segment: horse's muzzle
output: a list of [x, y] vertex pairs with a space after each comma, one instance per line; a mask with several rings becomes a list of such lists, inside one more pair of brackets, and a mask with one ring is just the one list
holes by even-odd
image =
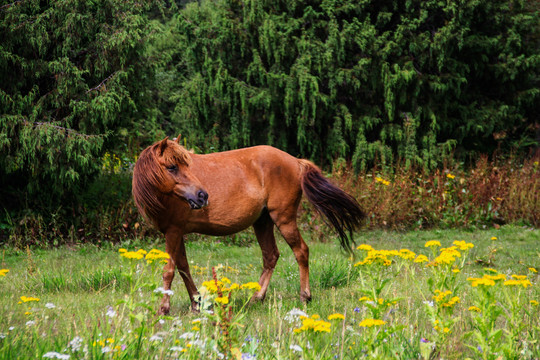
[[188, 198], [187, 200], [192, 210], [193, 209], [200, 209], [203, 207], [208, 205], [208, 193], [202, 190], [199, 190], [196, 198]]

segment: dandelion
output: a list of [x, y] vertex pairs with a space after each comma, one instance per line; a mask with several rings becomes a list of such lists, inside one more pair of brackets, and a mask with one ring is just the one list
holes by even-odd
[[441, 247], [441, 245], [440, 241], [434, 240], [430, 240], [425, 243], [425, 247], [432, 247], [436, 246]]
[[450, 173], [449, 173], [445, 176], [449, 179], [454, 179], [455, 177], [456, 176]]
[[71, 358], [69, 357], [71, 356], [67, 354], [63, 354], [56, 352], [48, 352], [43, 355], [43, 358], [58, 359], [63, 359], [63, 360]]
[[461, 270], [457, 268], [453, 268], [452, 271], [454, 273], [460, 273], [461, 271]]
[[497, 240], [497, 237], [493, 236], [494, 237], [491, 237], [492, 242], [493, 241]]
[[8, 272], [11, 270], [7, 269], [0, 269], [0, 277], [5, 277]]
[[361, 327], [366, 327], [381, 326], [387, 323], [385, 321], [377, 319], [366, 319], [359, 323], [360, 328]]
[[345, 316], [339, 313], [335, 313], [333, 314], [332, 314], [328, 316], [328, 320], [340, 319], [341, 320], [345, 319]]
[[470, 306], [468, 309], [468, 311], [475, 312], [481, 312], [481, 309], [476, 306]]

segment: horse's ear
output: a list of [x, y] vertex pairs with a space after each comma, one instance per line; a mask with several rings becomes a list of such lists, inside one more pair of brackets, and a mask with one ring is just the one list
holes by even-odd
[[167, 142], [169, 137], [168, 136], [163, 139], [163, 140], [159, 142], [158, 147], [158, 151], [160, 156], [162, 156], [167, 146]]
[[175, 140], [176, 143], [179, 144], [180, 144], [181, 134], [182, 133], [180, 133]]

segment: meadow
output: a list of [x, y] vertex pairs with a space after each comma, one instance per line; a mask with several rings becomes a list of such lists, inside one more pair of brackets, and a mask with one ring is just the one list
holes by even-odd
[[190, 236], [186, 246], [195, 281], [201, 292], [201, 313], [192, 313], [183, 283], [177, 274], [173, 284], [170, 316], [158, 316], [156, 312], [162, 295], [161, 275], [164, 241], [158, 237], [111, 243], [74, 245], [48, 249], [4, 247], [0, 255], [0, 359], [132, 359], [365, 359], [540, 359], [540, 294], [537, 271], [540, 267], [540, 230], [526, 226], [508, 225], [483, 230], [432, 230], [401, 232], [375, 230], [356, 233], [357, 248], [354, 259], [342, 251], [332, 237], [323, 243], [319, 241], [320, 234], [304, 226], [303, 233], [310, 248], [311, 288], [314, 300], [307, 304], [300, 302], [298, 268], [291, 251], [282, 239], [278, 240], [281, 255], [265, 302], [250, 304], [248, 299], [256, 289], [262, 263], [260, 250], [249, 230], [233, 238]]

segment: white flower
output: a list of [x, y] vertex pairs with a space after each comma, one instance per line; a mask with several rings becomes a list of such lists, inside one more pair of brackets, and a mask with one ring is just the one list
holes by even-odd
[[161, 325], [165, 323], [166, 322], [162, 319], [161, 318], [158, 322], [160, 323], [158, 324], [162, 324]]
[[113, 351], [112, 350], [110, 347], [106, 346], [107, 347], [103, 347], [101, 350], [101, 351], [103, 354], [106, 353]]
[[69, 343], [69, 347], [71, 348], [72, 352], [76, 352], [80, 350], [83, 340], [81, 337], [75, 336]]
[[149, 340], [152, 341], [157, 341], [161, 342], [163, 341], [163, 337], [162, 339], [161, 337], [157, 335], [152, 335], [154, 336], [151, 336]]
[[0, 339], [2, 339], [6, 338], [6, 335], [2, 333], [0, 333]]
[[303, 351], [302, 347], [301, 347], [298, 345], [290, 345], [290, 349], [296, 352], [301, 352]]
[[178, 338], [185, 339], [190, 339], [194, 337], [194, 333], [190, 332], [187, 332], [183, 334]]
[[308, 315], [304, 312], [299, 309], [295, 308], [294, 308], [291, 310], [285, 315], [284, 320], [285, 320], [290, 323], [294, 322], [298, 320], [299, 320], [300, 316], [308, 317]]
[[430, 306], [428, 307], [432, 307], [434, 306], [434, 302], [432, 301], [423, 301], [423, 304]]
[[56, 306], [52, 303], [46, 303], [45, 306], [46, 308], [51, 309], [55, 308]]
[[176, 346], [172, 347], [168, 350], [173, 351], [180, 352], [184, 350], [184, 348], [179, 346]]
[[107, 316], [111, 318], [115, 317], [116, 315], [116, 314], [115, 310], [111, 307], [109, 305], [106, 315]]
[[26, 326], [30, 326], [35, 325], [35, 321], [31, 320], [26, 322]]
[[48, 352], [42, 356], [44, 357], [42, 358], [61, 359], [66, 360], [70, 358], [70, 355], [65, 354], [61, 354], [57, 352]]
[[9, 326], [9, 331], [12, 331], [16, 328], [12, 326], [10, 328]]
[[171, 290], [166, 290], [162, 287], [159, 287], [154, 290], [155, 293], [160, 293], [171, 296], [172, 295], [175, 293]]

